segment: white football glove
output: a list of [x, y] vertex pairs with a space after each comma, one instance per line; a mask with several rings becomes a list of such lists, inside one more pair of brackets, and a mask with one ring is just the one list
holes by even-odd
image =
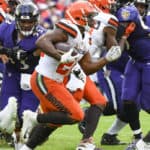
[[70, 50], [61, 56], [60, 64], [61, 63], [66, 63], [73, 62], [77, 61], [80, 55], [77, 51], [77, 49], [75, 48], [71, 48]]
[[74, 66], [72, 70], [72, 72], [76, 77], [77, 78], [83, 82], [84, 84], [86, 81], [86, 75], [85, 74], [79, 65], [80, 64], [78, 64]]
[[108, 51], [105, 56], [106, 60], [109, 62], [115, 61], [116, 60], [121, 56], [122, 52], [120, 46], [112, 46]]

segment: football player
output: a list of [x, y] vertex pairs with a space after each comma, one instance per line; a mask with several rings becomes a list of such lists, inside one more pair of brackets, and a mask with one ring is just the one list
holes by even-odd
[[[3, 0], [1, 0], [0, 3], [0, 23], [2, 23], [4, 21], [9, 21], [9, 22], [13, 20], [14, 20], [14, 10], [16, 10], [11, 8], [15, 8], [18, 3], [19, 5], [19, 1], [17, 0], [13, 0], [13, 3], [12, 0], [7, 0], [9, 1]], [[4, 138], [6, 142], [10, 145], [11, 145], [12, 139], [11, 135], [7, 133], [1, 133], [1, 136], [3, 140]], [[5, 70], [5, 66], [1, 61], [0, 64], [0, 90], [1, 92], [1, 88], [3, 76], [4, 68]], [[11, 4], [10, 6], [10, 2], [12, 2]]]
[[[148, 8], [148, 2], [144, 0], [137, 0], [133, 1], [134, 6], [135, 5], [139, 12], [143, 20], [147, 20], [145, 23], [149, 26], [149, 20], [148, 22], [149, 18], [148, 20], [149, 17], [147, 14]], [[111, 128], [108, 130], [107, 134], [104, 134], [101, 142], [104, 143], [106, 143], [106, 145], [108, 140], [108, 144], [112, 144], [111, 143], [111, 140], [109, 139], [112, 139], [113, 142], [113, 136], [112, 138], [110, 137], [108, 133], [110, 132], [111, 134], [112, 130], [114, 133], [114, 130], [116, 134], [117, 134], [119, 130], [117, 129], [120, 129], [120, 125], [117, 122], [119, 121], [120, 122], [117, 118], [116, 120], [113, 124]], [[121, 60], [125, 60], [121, 58], [119, 59], [122, 61], [116, 61], [119, 62], [117, 65], [118, 66], [120, 66], [120, 64], [122, 64], [123, 61]], [[120, 112], [119, 114], [119, 118], [123, 118], [120, 120], [124, 120], [126, 123], [126, 119], [120, 115]], [[123, 72], [124, 73], [125, 66], [121, 66], [124, 67], [121, 69], [123, 69], [122, 76], [122, 77], [124, 76]], [[108, 64], [107, 66], [113, 67], [113, 68], [117, 68], [115, 67], [116, 65], [116, 63], [114, 67], [114, 65], [112, 66], [111, 64], [111, 66]], [[128, 59], [126, 59], [126, 60], [124, 64], [126, 64], [126, 63]], [[141, 98], [140, 97], [139, 95], [137, 99]], [[100, 82], [104, 80], [99, 80]], [[121, 89], [120, 92], [121, 94]], [[126, 58], [128, 57], [124, 57]], [[116, 81], [115, 79], [114, 81]], [[122, 80], [121, 81], [122, 83]], [[121, 100], [121, 97], [120, 98]]]
[[[120, 120], [121, 119], [117, 120], [119, 119], [117, 118], [111, 127], [106, 134], [103, 135], [101, 143], [104, 144], [108, 144], [108, 145], [112, 144], [117, 143], [118, 140], [115, 140], [114, 136], [113, 135], [111, 138], [110, 133], [114, 133], [116, 135], [119, 131], [121, 126], [120, 125], [124, 123], [122, 122], [121, 124]], [[150, 25], [149, 22], [149, 15], [147, 15], [148, 9], [148, 2], [144, 0], [145, 1], [141, 0], [135, 0], [133, 4], [135, 5], [139, 12], [143, 20], [148, 20], [145, 22], [148, 26]], [[107, 67], [108, 66], [114, 69], [118, 68], [122, 63], [124, 59], [120, 58], [117, 62], [120, 62], [118, 63], [117, 63], [117, 67], [115, 62], [115, 64], [113, 62], [110, 66], [108, 63]], [[121, 120], [124, 120], [126, 123], [126, 119], [119, 113], [119, 118], [122, 118]], [[122, 78], [124, 76], [123, 72], [124, 73], [125, 66], [123, 66], [121, 65], [123, 70], [122, 71], [120, 70], [122, 72], [122, 76], [121, 74]], [[139, 95], [137, 99], [141, 98], [140, 97], [140, 95]], [[114, 80], [113, 84], [116, 81], [118, 80]], [[126, 56], [125, 59], [126, 57], [126, 61], [125, 62], [128, 60]], [[101, 82], [104, 80], [101, 80], [103, 79], [99, 80]], [[121, 87], [120, 89], [120, 95], [121, 93]], [[109, 92], [112, 90], [107, 91]], [[122, 81], [121, 79], [121, 81], [120, 84]], [[123, 63], [125, 64], [127, 63], [125, 63]], [[114, 65], [112, 65], [113, 63]], [[110, 83], [109, 81], [108, 83]], [[108, 104], [107, 106], [109, 106]], [[119, 61], [120, 60], [122, 61]], [[111, 71], [112, 73], [112, 70]], [[121, 97], [120, 98], [121, 100]], [[105, 111], [104, 112], [105, 114]]]
[[[102, 92], [106, 97], [108, 101], [107, 105], [103, 111], [103, 115], [107, 116], [110, 115], [117, 114], [117, 118], [112, 126], [108, 131], [108, 132], [104, 134], [101, 140], [101, 144], [108, 145], [124, 144], [123, 142], [119, 142], [121, 141], [116, 137], [118, 132], [126, 125], [124, 118], [120, 118], [120, 111], [122, 110], [121, 99], [121, 89], [125, 65], [128, 59], [129, 59], [128, 55], [125, 51], [119, 60], [116, 61], [112, 63], [110, 63], [106, 65], [101, 69], [97, 72], [98, 82], [100, 88]], [[93, 30], [93, 31], [90, 36], [91, 40], [90, 52], [94, 59], [96, 59], [104, 55], [109, 45], [113, 46], [115, 42], [109, 42], [112, 41], [116, 41], [117, 26], [116, 28], [115, 23], [116, 21], [117, 23], [117, 18], [113, 15], [111, 14], [112, 10], [111, 8], [113, 8], [114, 10], [115, 1], [104, 0], [98, 1], [100, 0], [89, 0], [96, 8], [99, 12], [99, 15], [94, 18], [101, 23], [98, 29], [99, 30]], [[79, 127], [81, 130], [84, 128], [85, 122], [84, 120], [82, 125], [82, 121], [79, 125]], [[114, 31], [110, 33], [110, 29]], [[120, 32], [120, 28], [119, 31], [117, 32]]]
[[[2, 110], [0, 113], [5, 114], [1, 119], [0, 125], [1, 130], [7, 132], [12, 133], [15, 128], [16, 128], [16, 132], [19, 136], [20, 129], [22, 125], [22, 112], [27, 109], [30, 109], [35, 112], [39, 103], [36, 97], [33, 93], [30, 86], [30, 78], [35, 66], [38, 64], [39, 58], [39, 51], [35, 43], [39, 36], [45, 32], [45, 30], [42, 26], [38, 25], [39, 13], [38, 9], [34, 3], [28, 2], [30, 3], [24, 3], [20, 4], [16, 7], [15, 16], [15, 20], [11, 22], [3, 22], [0, 26], [0, 40], [1, 44], [0, 53], [0, 57], [2, 61], [5, 65], [5, 70], [3, 76], [3, 80], [1, 92], [1, 101], [0, 106]], [[14, 105], [9, 105], [8, 101], [10, 97], [15, 97], [16, 100], [12, 100]], [[17, 119], [17, 127], [13, 124]], [[19, 137], [17, 135], [17, 141], [19, 141]], [[17, 110], [17, 115], [15, 114]], [[16, 106], [16, 102], [17, 104], [17, 109]]]
[[[81, 121], [84, 117], [84, 113], [79, 103], [73, 96], [66, 87], [64, 81], [68, 76], [76, 64], [79, 63], [86, 74], [90, 74], [95, 72], [106, 64], [119, 58], [121, 54], [121, 49], [116, 42], [116, 46], [110, 48], [106, 55], [95, 62], [91, 60], [90, 54], [88, 51], [87, 43], [84, 42], [84, 38], [86, 35], [85, 31], [89, 31], [90, 27], [95, 27], [95, 22], [93, 18], [97, 13], [96, 9], [87, 1], [77, 1], [69, 6], [65, 13], [65, 19], [61, 19], [56, 25], [56, 28], [52, 31], [47, 33], [40, 37], [37, 41], [37, 46], [44, 52], [40, 59], [39, 64], [36, 68], [34, 73], [32, 74], [31, 83], [32, 90], [39, 99], [43, 112], [42, 114], [33, 113], [32, 111], [24, 111], [24, 119], [22, 131], [22, 139], [26, 140], [26, 135], [27, 131], [31, 132], [30, 136], [26, 143], [20, 150], [28, 150], [33, 149], [45, 140], [46, 140], [49, 135], [61, 125], [69, 124], [73, 124]], [[94, 90], [94, 93], [96, 97], [97, 105], [93, 105], [90, 111], [95, 113], [97, 119], [106, 105], [106, 100], [101, 94], [92, 81], [87, 79]], [[95, 145], [92, 142], [91, 136], [91, 132], [93, 132], [93, 128], [84, 134], [82, 141], [82, 145], [76, 149], [87, 148], [96, 149]], [[62, 55], [55, 49], [55, 44], [59, 42], [65, 42], [69, 43], [72, 47], [68, 52]], [[87, 97], [90, 96], [87, 91]], [[94, 123], [92, 124], [97, 124], [96, 120]], [[47, 127], [47, 123], [51, 124]]]
[[[127, 26], [129, 22], [130, 23], [135, 26], [135, 30], [132, 33], [127, 39], [128, 42], [130, 46], [130, 50], [128, 51], [131, 58], [128, 62], [125, 71], [125, 78], [123, 81], [123, 89], [122, 93], [123, 105], [124, 114], [128, 119], [129, 124], [133, 132], [134, 136], [134, 140], [127, 148], [127, 150], [131, 150], [135, 149], [142, 150], [144, 146], [140, 143], [141, 144], [135, 144], [139, 141], [141, 141], [142, 137], [142, 131], [140, 125], [139, 113], [138, 106], [140, 105], [142, 109], [143, 109], [148, 113], [150, 113], [149, 98], [149, 91], [148, 93], [149, 85], [149, 79], [148, 74], [150, 70], [149, 65], [149, 59], [150, 53], [149, 48], [150, 50], [149, 44], [148, 44], [150, 40], [149, 35], [150, 30], [148, 25], [149, 19], [145, 19], [145, 20], [142, 19], [138, 10], [134, 5], [128, 5], [130, 6], [121, 7], [117, 13], [117, 16], [122, 26]], [[140, 103], [137, 98], [139, 95], [140, 92]], [[128, 17], [123, 14], [127, 13]]]

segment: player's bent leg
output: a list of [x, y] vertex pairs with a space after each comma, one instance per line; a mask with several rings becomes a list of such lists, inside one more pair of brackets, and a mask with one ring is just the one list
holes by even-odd
[[46, 141], [47, 141], [50, 134], [57, 129], [57, 127], [39, 124], [40, 125], [35, 126], [32, 131], [29, 137], [29, 140], [27, 141], [27, 145], [31, 147], [31, 148], [35, 148], [37, 145], [41, 145], [42, 144]]
[[[87, 78], [87, 81], [84, 90], [84, 99], [86, 99], [91, 105], [88, 110], [86, 114], [84, 119], [85, 123], [85, 128], [82, 139], [80, 143], [77, 148], [77, 149], [81, 147], [80, 146], [84, 145], [89, 146], [87, 145], [91, 144], [96, 147], [92, 139], [92, 142], [91, 140], [93, 135], [96, 129], [100, 116], [102, 113], [105, 107], [107, 102], [105, 98], [100, 92], [96, 86], [91, 80], [88, 76]], [[95, 149], [94, 147], [93, 149]]]
[[32, 150], [43, 143], [47, 140], [50, 134], [52, 134], [53, 131], [57, 129], [57, 127], [53, 127], [41, 124], [39, 124], [35, 126], [32, 131], [27, 142], [20, 150]]
[[95, 143], [94, 145], [93, 139], [92, 137], [97, 126], [97, 124], [99, 120], [99, 118], [102, 112], [102, 108], [101, 110], [100, 107], [96, 105], [91, 105], [86, 112], [85, 119], [84, 117], [85, 125], [84, 123], [85, 127], [83, 131], [83, 135], [82, 140], [81, 140], [79, 145], [77, 146], [76, 150], [84, 150], [88, 149], [95, 150], [95, 149], [99, 150], [99, 148], [96, 148]]
[[93, 134], [96, 129], [99, 119], [100, 116], [102, 112], [102, 109], [97, 105], [91, 105], [88, 110], [87, 113], [87, 114], [85, 118], [85, 123], [86, 121], [85, 128], [85, 132], [83, 134], [83, 139], [85, 139], [89, 137], [93, 136]]
[[[46, 107], [41, 109], [46, 110], [45, 112], [49, 112], [47, 116], [46, 114], [44, 115], [43, 113], [43, 117], [39, 117], [44, 119], [40, 119], [42, 122], [43, 123], [45, 117], [45, 120], [48, 116], [49, 117], [49, 121], [53, 121], [51, 122], [47, 122], [45, 123], [62, 124], [67, 124], [67, 120], [69, 125], [80, 121], [83, 120], [84, 116], [84, 113], [81, 108], [79, 103], [76, 101], [72, 95], [65, 87], [62, 83], [54, 82], [56, 81], [52, 80], [49, 78], [44, 77], [39, 74], [35, 72], [32, 76], [31, 79], [31, 86], [33, 91], [40, 101], [40, 103], [43, 108], [43, 106]], [[38, 79], [40, 79], [41, 80], [37, 82]], [[72, 123], [71, 121], [72, 119]]]

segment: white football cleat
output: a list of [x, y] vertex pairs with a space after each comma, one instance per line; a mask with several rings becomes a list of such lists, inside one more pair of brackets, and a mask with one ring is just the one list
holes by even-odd
[[0, 127], [1, 131], [6, 132], [10, 134], [14, 131], [16, 125], [17, 113], [17, 99], [14, 97], [10, 97], [8, 101], [8, 103], [5, 107], [0, 113]]
[[136, 149], [139, 150], [150, 150], [150, 144], [143, 141], [143, 139], [139, 140], [136, 144]]
[[20, 137], [21, 135], [20, 139], [21, 137], [21, 142], [25, 143], [25, 141], [26, 143], [32, 130], [35, 125], [36, 127], [37, 122], [36, 117], [37, 119], [37, 113], [33, 112], [29, 110], [25, 110], [23, 113], [23, 125], [21, 130], [21, 134]]
[[93, 142], [93, 137], [90, 137], [90, 138], [82, 140], [78, 146], [77, 146], [76, 150], [102, 150], [99, 148], [97, 148]]
[[33, 150], [26, 145], [24, 145], [18, 150]]
[[20, 142], [17, 138], [17, 136], [15, 132], [13, 132], [12, 136], [13, 140], [13, 144], [14, 150], [20, 150], [23, 145], [24, 144]]
[[77, 146], [76, 150], [94, 150], [96, 147], [94, 144], [90, 143], [81, 143]]

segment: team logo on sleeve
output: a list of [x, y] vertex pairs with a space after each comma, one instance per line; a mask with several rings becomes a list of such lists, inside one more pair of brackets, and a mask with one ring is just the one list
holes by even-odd
[[125, 10], [121, 12], [121, 15], [124, 20], [128, 20], [128, 19], [130, 16], [131, 15], [129, 11]]

